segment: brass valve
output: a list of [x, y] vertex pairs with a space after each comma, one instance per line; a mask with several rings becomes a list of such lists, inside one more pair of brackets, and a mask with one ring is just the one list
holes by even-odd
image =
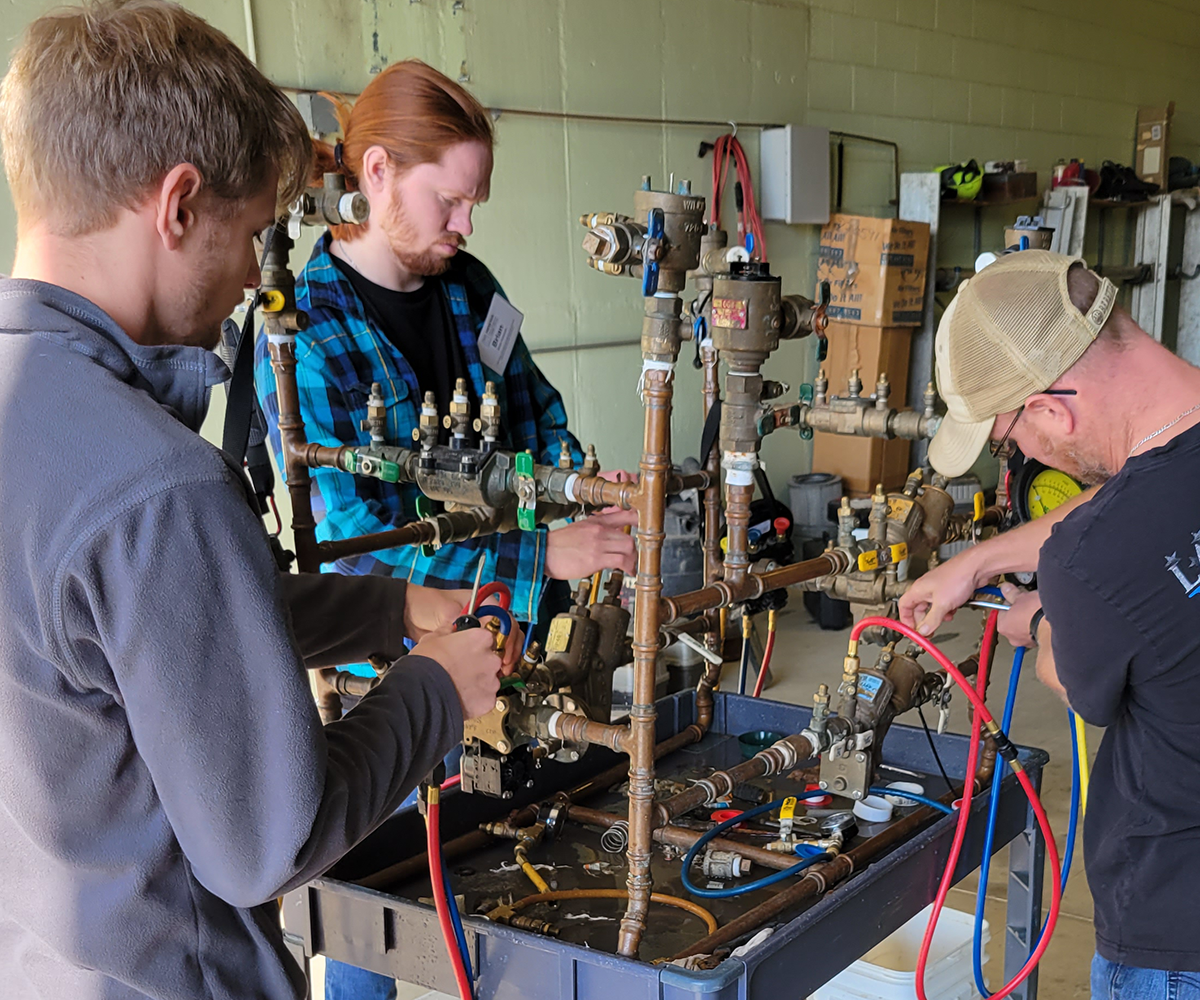
[[360, 421], [360, 428], [370, 433], [372, 444], [385, 444], [387, 412], [385, 400], [382, 395], [382, 387], [380, 383], [374, 381], [367, 402], [367, 417]]
[[827, 374], [823, 367], [819, 369], [814, 384], [814, 405], [821, 406], [825, 405], [828, 400], [828, 392], [829, 382]]
[[500, 429], [500, 406], [495, 383], [488, 380], [485, 386], [485, 390], [480, 407], [480, 417], [474, 421], [473, 427], [476, 432], [481, 434], [483, 442], [490, 445], [498, 440]]
[[465, 379], [459, 378], [456, 383], [449, 409], [449, 414], [443, 419], [443, 426], [451, 430], [455, 439], [464, 440], [471, 425], [469, 401]]
[[412, 431], [413, 441], [420, 443], [423, 450], [428, 451], [437, 445], [439, 428], [436, 404], [436, 398], [433, 392], [426, 392], [423, 401], [419, 417], [419, 426]]
[[568, 470], [573, 469], [573, 459], [569, 442], [564, 438], [560, 443], [560, 453], [558, 465], [560, 469]]
[[890, 385], [887, 374], [881, 371], [878, 377], [875, 390], [875, 405], [877, 409], [886, 410], [889, 408]]
[[586, 450], [585, 458], [580, 471], [581, 475], [588, 477], [594, 476], [598, 474], [600, 470], [600, 464], [593, 444], [588, 444]]

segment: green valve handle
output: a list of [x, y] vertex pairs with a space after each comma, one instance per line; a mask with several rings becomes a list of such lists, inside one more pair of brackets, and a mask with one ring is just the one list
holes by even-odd
[[[432, 516], [435, 512], [433, 502], [423, 494], [419, 494], [416, 499], [415, 508], [417, 516], [422, 519]], [[421, 554], [428, 558], [432, 557], [435, 551], [432, 545], [428, 543], [421, 544]]]
[[534, 479], [534, 465], [533, 456], [528, 450], [515, 455], [515, 487], [518, 509], [517, 513], [518, 527], [525, 532], [535, 530], [537, 525], [536, 510], [536, 483]]
[[814, 388], [812, 384], [804, 383], [799, 386], [798, 394], [800, 401], [805, 404], [811, 405], [814, 398]]
[[354, 451], [350, 450], [345, 453], [344, 462], [344, 469], [350, 473], [369, 477], [392, 483], [398, 483], [400, 479], [400, 465], [395, 462], [370, 456], [363, 456]]

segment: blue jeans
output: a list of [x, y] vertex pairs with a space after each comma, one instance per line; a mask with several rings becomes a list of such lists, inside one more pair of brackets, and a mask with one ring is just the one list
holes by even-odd
[[1147, 969], [1111, 962], [1097, 954], [1093, 958], [1091, 970], [1091, 984], [1092, 1000], [1200, 1000], [1200, 973]]
[[396, 1000], [397, 990], [395, 980], [391, 978], [336, 961], [327, 960], [325, 975], [325, 1000]]

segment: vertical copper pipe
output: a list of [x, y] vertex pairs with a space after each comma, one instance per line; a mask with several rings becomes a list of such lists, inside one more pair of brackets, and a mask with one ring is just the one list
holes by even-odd
[[277, 340], [269, 345], [272, 368], [275, 376], [279, 416], [278, 421], [285, 467], [284, 471], [292, 509], [292, 524], [298, 569], [302, 572], [319, 572], [320, 564], [317, 552], [316, 525], [311, 506], [311, 481], [305, 455], [307, 443], [299, 402], [294, 341]]
[[726, 483], [726, 509], [727, 541], [728, 545], [724, 565], [724, 578], [727, 583], [735, 586], [744, 581], [749, 568], [748, 533], [750, 518], [750, 506], [754, 493], [754, 485], [735, 485]]
[[[311, 504], [311, 481], [306, 456], [307, 443], [299, 402], [294, 341], [276, 337], [268, 346], [276, 382], [276, 391], [279, 410], [279, 424], [285, 468], [285, 475], [292, 512], [292, 524], [298, 569], [302, 572], [320, 572], [315, 520]], [[313, 676], [315, 698], [322, 724], [340, 719], [342, 712], [342, 702], [326, 671], [317, 671]]]
[[[710, 486], [705, 489], [703, 495], [704, 519], [704, 580], [707, 585], [720, 577], [721, 569], [720, 526], [721, 500], [720, 475], [720, 449], [715, 440], [709, 453], [705, 458], [704, 470], [710, 475]], [[711, 410], [719, 401], [718, 356], [710, 341], [701, 350], [703, 365], [703, 411], [706, 421]]]
[[[722, 572], [722, 555], [720, 545], [721, 527], [720, 523], [721, 507], [720, 450], [715, 440], [705, 460], [704, 468], [710, 477], [710, 484], [703, 492], [704, 529], [703, 548], [705, 586], [720, 579]], [[707, 731], [712, 721], [714, 704], [713, 691], [720, 679], [721, 666], [706, 661], [704, 672], [698, 685], [696, 697], [697, 724]], [[703, 410], [706, 422], [711, 411], [719, 402], [718, 354], [709, 338], [701, 349], [703, 368]], [[707, 649], [721, 653], [721, 637], [718, 630], [705, 633], [704, 639]], [[708, 307], [706, 321], [711, 324], [711, 286]]]
[[667, 484], [671, 468], [665, 442], [669, 441], [673, 372], [651, 369], [644, 372], [643, 398], [645, 413], [643, 452], [639, 466], [638, 519], [638, 564], [635, 584], [634, 657], [634, 695], [630, 715], [629, 826], [627, 890], [630, 898], [620, 924], [618, 950], [623, 956], [636, 957], [647, 916], [651, 890], [652, 815], [654, 802], [655, 684], [659, 634], [659, 602], [662, 588], [661, 567]]

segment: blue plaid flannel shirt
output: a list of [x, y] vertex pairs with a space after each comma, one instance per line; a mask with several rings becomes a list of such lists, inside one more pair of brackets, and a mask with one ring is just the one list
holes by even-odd
[[[328, 254], [331, 238], [327, 233], [318, 242], [296, 285], [297, 304], [309, 314], [310, 326], [296, 336], [297, 377], [301, 410], [308, 440], [323, 445], [370, 444], [369, 434], [360, 428], [372, 382], [379, 382], [388, 407], [388, 441], [407, 445], [418, 422], [420, 394], [416, 376], [406, 359], [368, 317], [364, 304]], [[563, 440], [568, 441], [575, 463], [583, 461], [579, 443], [567, 429], [567, 418], [561, 397], [536, 366], [521, 336], [517, 339], [503, 376], [482, 364], [476, 342], [494, 293], [504, 294], [498, 282], [479, 260], [460, 250], [446, 274], [434, 279], [448, 301], [476, 398], [482, 397], [486, 381], [495, 381], [501, 405], [501, 448], [531, 451], [539, 463], [557, 464]], [[483, 581], [504, 581], [513, 591], [513, 612], [522, 620], [536, 621], [543, 588], [547, 528], [493, 535], [446, 546], [426, 557], [418, 547], [393, 548], [343, 560], [322, 568], [349, 574], [376, 573], [403, 576], [417, 584], [441, 588], [468, 588], [473, 582], [481, 553], [486, 553]], [[395, 528], [415, 519], [418, 491], [414, 485], [391, 484], [330, 469], [313, 471], [313, 504], [319, 539], [343, 539]], [[283, 467], [275, 381], [264, 336], [256, 344], [255, 386], [268, 421], [271, 442], [279, 467]]]

